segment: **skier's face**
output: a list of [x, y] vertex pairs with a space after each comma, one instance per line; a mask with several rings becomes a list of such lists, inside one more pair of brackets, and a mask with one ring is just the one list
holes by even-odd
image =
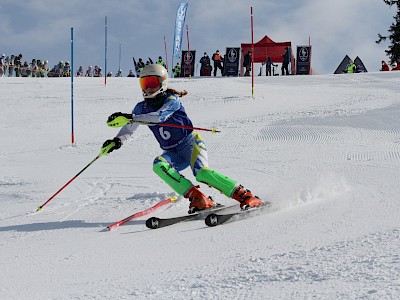
[[157, 76], [148, 76], [140, 78], [140, 85], [142, 90], [149, 96], [159, 91], [161, 87], [161, 78], [160, 78]]

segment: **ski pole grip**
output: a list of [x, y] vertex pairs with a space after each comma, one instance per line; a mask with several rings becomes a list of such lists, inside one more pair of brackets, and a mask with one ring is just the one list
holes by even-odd
[[122, 127], [132, 122], [132, 115], [119, 112], [118, 112], [109, 116], [107, 120], [107, 125], [111, 127]]

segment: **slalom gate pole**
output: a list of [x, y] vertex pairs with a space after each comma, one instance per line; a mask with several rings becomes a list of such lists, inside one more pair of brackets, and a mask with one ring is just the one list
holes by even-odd
[[85, 167], [77, 174], [72, 178], [63, 186], [52, 196], [45, 202], [41, 205], [38, 207], [37, 211], [41, 211], [46, 204], [48, 203], [57, 195], [67, 186], [74, 180], [82, 173], [92, 164], [100, 157], [105, 154], [100, 153], [96, 158], [95, 158]]
[[150, 213], [157, 209], [159, 207], [166, 204], [173, 202], [177, 200], [177, 197], [170, 197], [170, 198], [163, 200], [159, 202], [155, 205], [149, 208], [142, 211], [136, 213], [124, 219], [107, 226], [107, 229], [111, 230], [112, 229], [120, 226], [129, 221], [133, 219]]
[[104, 83], [106, 87], [107, 81], [107, 16], [105, 16], [105, 66]]
[[74, 61], [73, 52], [74, 48], [73, 43], [74, 39], [73, 34], [73, 28], [71, 28], [71, 73], [71, 142], [73, 146], [75, 142], [74, 131]]
[[251, 37], [252, 51], [251, 56], [252, 74], [252, 97], [254, 100], [254, 34], [253, 17], [253, 7], [251, 7]]

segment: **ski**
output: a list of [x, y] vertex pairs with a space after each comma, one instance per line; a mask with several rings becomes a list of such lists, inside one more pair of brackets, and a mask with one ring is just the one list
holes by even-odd
[[217, 205], [217, 206], [209, 209], [192, 214], [181, 216], [169, 218], [163, 218], [153, 217], [149, 218], [146, 222], [146, 226], [150, 229], [156, 229], [164, 227], [169, 226], [182, 222], [192, 220], [196, 220], [200, 219], [212, 211], [221, 211], [231, 207], [229, 205], [228, 207], [218, 204]]
[[258, 213], [266, 208], [270, 208], [271, 204], [272, 203], [266, 202], [264, 204], [258, 207], [253, 207], [230, 213], [211, 213], [206, 216], [205, 220], [205, 224], [210, 227], [212, 227], [223, 224], [229, 221], [238, 220], [246, 217], [253, 216], [257, 215]]
[[149, 208], [142, 211], [136, 213], [124, 219], [107, 226], [107, 229], [110, 230], [112, 229], [120, 226], [135, 218], [140, 217], [142, 216], [150, 213], [157, 209], [159, 207], [166, 204], [173, 202], [177, 200], [177, 197], [170, 197], [170, 198], [163, 200], [159, 202], [155, 205]]

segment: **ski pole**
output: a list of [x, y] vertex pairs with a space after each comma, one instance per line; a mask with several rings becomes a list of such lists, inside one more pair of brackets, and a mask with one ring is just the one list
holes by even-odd
[[118, 227], [135, 218], [140, 217], [144, 215], [148, 214], [152, 212], [156, 209], [161, 206], [177, 200], [177, 197], [171, 197], [167, 199], [161, 201], [155, 205], [149, 208], [142, 211], [136, 213], [124, 219], [107, 226], [107, 229], [111, 230], [112, 229]]
[[77, 174], [72, 178], [63, 186], [52, 196], [45, 202], [41, 205], [38, 207], [37, 211], [41, 211], [46, 204], [48, 203], [57, 195], [67, 186], [74, 180], [83, 172], [100, 157], [104, 155], [105, 155], [105, 153], [101, 153], [95, 158], [85, 167]]
[[220, 133], [221, 131], [214, 128], [210, 129], [206, 128], [196, 127], [184, 125], [165, 123], [148, 122], [144, 121], [135, 121], [131, 119], [131, 115], [128, 114], [116, 113], [109, 117], [107, 121], [107, 125], [111, 127], [121, 127], [126, 125], [130, 123], [136, 123], [146, 125], [155, 125], [169, 127], [181, 128], [212, 132], [213, 133]]

